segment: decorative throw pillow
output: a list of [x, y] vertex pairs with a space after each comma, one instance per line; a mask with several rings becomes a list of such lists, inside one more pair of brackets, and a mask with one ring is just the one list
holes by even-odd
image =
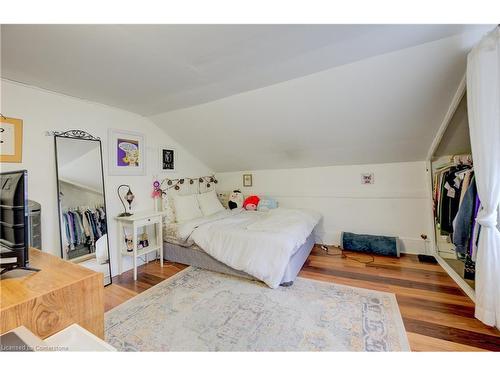
[[218, 212], [224, 210], [224, 208], [217, 196], [215, 190], [213, 190], [208, 192], [199, 194], [197, 196], [199, 206], [204, 216], [209, 216]]
[[228, 206], [229, 197], [230, 193], [228, 192], [219, 192], [217, 193], [219, 200], [225, 209], [226, 209], [230, 208]]
[[162, 205], [161, 210], [165, 211], [164, 222], [167, 223], [174, 223], [176, 222], [175, 209], [173, 201], [173, 196], [171, 195], [164, 194], [161, 199], [162, 199]]
[[202, 212], [201, 212], [197, 198], [195, 194], [191, 195], [187, 195], [183, 196], [181, 195], [177, 195], [173, 197], [174, 208], [175, 208], [176, 221], [180, 223], [183, 222], [198, 218], [203, 216]]
[[260, 211], [266, 211], [272, 209], [274, 209], [278, 207], [278, 203], [274, 198], [270, 197], [262, 197], [259, 202], [258, 205], [257, 210]]

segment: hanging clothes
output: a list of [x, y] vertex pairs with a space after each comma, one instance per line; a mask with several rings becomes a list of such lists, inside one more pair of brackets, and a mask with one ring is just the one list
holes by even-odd
[[456, 259], [464, 262], [464, 278], [474, 280], [475, 274], [475, 251], [479, 235], [479, 227], [475, 222], [480, 206], [471, 155], [460, 155], [451, 158], [449, 163], [435, 170], [433, 176], [433, 187], [434, 213], [438, 234], [442, 236], [448, 236], [454, 247], [456, 254]]
[[463, 165], [458, 165], [451, 168], [443, 173], [442, 183], [441, 188], [440, 209], [439, 223], [442, 234], [449, 234], [453, 232], [453, 221], [459, 209], [462, 184], [462, 179], [456, 174], [470, 167]]
[[69, 210], [63, 213], [63, 241], [67, 254], [72, 251], [79, 250], [86, 247], [90, 253], [95, 251], [95, 242], [102, 236], [107, 233], [107, 229], [105, 217], [106, 217], [104, 208], [100, 207], [94, 209], [85, 209]]
[[464, 197], [453, 223], [453, 230], [452, 241], [455, 246], [456, 252], [464, 255], [469, 253], [474, 224], [474, 213], [475, 199], [477, 195], [477, 191], [474, 177], [472, 182], [464, 195]]

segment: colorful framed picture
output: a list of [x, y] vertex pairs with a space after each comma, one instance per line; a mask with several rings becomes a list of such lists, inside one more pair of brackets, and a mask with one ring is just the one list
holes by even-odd
[[175, 172], [176, 164], [176, 150], [172, 148], [168, 147], [160, 147], [159, 151], [160, 159], [160, 168], [161, 172]]
[[125, 131], [114, 129], [110, 129], [108, 134], [109, 140], [108, 150], [109, 156], [109, 174], [114, 175], [145, 175], [146, 171], [146, 148], [144, 134], [129, 131]]
[[252, 174], [243, 174], [243, 186], [246, 187], [252, 187], [253, 183], [252, 178]]
[[0, 115], [0, 162], [17, 163], [23, 162], [22, 161], [23, 126], [23, 122], [21, 119], [7, 118]]

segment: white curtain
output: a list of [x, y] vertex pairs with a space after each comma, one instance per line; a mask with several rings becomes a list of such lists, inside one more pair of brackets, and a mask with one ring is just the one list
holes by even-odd
[[500, 27], [497, 27], [482, 39], [478, 45], [469, 53], [467, 64], [467, 93], [469, 126], [477, 188], [482, 207], [477, 217], [477, 223], [481, 225], [481, 230], [478, 246], [476, 264], [476, 305], [475, 316], [487, 325], [500, 327], [500, 232], [498, 228], [498, 219], [500, 196]]

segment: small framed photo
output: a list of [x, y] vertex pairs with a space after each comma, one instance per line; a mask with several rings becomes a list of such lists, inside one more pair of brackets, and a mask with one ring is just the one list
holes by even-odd
[[23, 121], [20, 119], [8, 118], [0, 117], [0, 141], [1, 145], [0, 158], [0, 162], [21, 163], [22, 161], [23, 127]]
[[167, 147], [160, 147], [159, 153], [160, 155], [160, 168], [161, 172], [175, 172], [175, 165], [176, 159], [175, 161], [176, 155], [175, 157], [176, 152], [175, 149]]
[[374, 173], [362, 173], [361, 176], [361, 184], [374, 184]]
[[252, 174], [243, 174], [243, 186], [246, 187], [252, 187], [253, 183], [252, 178]]
[[146, 171], [146, 148], [144, 134], [128, 131], [110, 129], [108, 134], [109, 138], [109, 173], [112, 175], [145, 175]]

